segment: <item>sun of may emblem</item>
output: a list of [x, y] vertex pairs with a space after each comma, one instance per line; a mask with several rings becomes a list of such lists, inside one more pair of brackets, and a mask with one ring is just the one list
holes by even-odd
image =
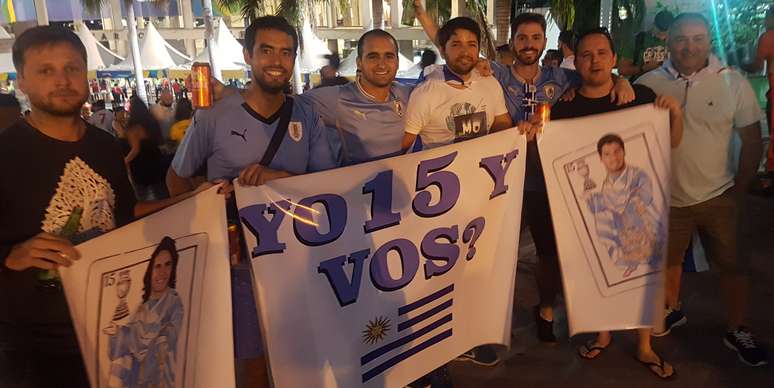
[[385, 338], [391, 327], [391, 323], [389, 319], [385, 317], [380, 316], [369, 321], [366, 327], [363, 331], [363, 342], [369, 344], [374, 344], [380, 341]]

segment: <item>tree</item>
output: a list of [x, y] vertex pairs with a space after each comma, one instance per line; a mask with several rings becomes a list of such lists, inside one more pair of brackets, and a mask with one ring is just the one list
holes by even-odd
[[[133, 5], [135, 1], [141, 2], [141, 1], [158, 4], [159, 6], [167, 4], [168, 0], [120, 0], [123, 6], [126, 17], [129, 30], [129, 35], [130, 47], [132, 55], [136, 82], [136, 91], [138, 95], [146, 104], [148, 103], [146, 91], [144, 85], [144, 77], [140, 54], [138, 37]], [[80, 0], [85, 8], [91, 11], [100, 11], [101, 7], [109, 0]]]

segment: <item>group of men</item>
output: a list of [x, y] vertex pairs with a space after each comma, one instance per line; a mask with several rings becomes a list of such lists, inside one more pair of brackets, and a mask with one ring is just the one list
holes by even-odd
[[[723, 340], [747, 365], [764, 365], [767, 357], [745, 325], [748, 282], [744, 257], [736, 253], [737, 200], [746, 192], [760, 155], [760, 111], [748, 82], [734, 70], [723, 68], [711, 54], [708, 23], [700, 14], [679, 15], [668, 28], [670, 59], [632, 85], [611, 73], [618, 59], [608, 31], [599, 28], [582, 34], [574, 45], [574, 70], [540, 67], [538, 62], [546, 46], [546, 20], [541, 14], [523, 13], [513, 21], [510, 46], [515, 61], [509, 67], [479, 59], [481, 31], [472, 18], [453, 18], [439, 29], [416, 0], [417, 17], [447, 63], [426, 68], [417, 87], [395, 83], [399, 55], [396, 39], [385, 30], [371, 30], [358, 39], [358, 77], [350, 83], [311, 90], [295, 97], [286, 94], [298, 47], [297, 31], [279, 16], [258, 17], [246, 30], [244, 56], [252, 71], [252, 84], [245, 90], [222, 90], [213, 108], [197, 111], [166, 176], [171, 199], [157, 202], [136, 202], [123, 162], [110, 137], [79, 119], [80, 107], [88, 96], [85, 50], [75, 34], [60, 27], [36, 27], [16, 39], [13, 55], [21, 88], [30, 98], [32, 113], [0, 135], [0, 214], [0, 385], [31, 386], [86, 381], [62, 290], [44, 289], [36, 278], [37, 272], [68, 265], [79, 257], [70, 240], [59, 235], [68, 217], [51, 217], [66, 199], [60, 189], [74, 176], [88, 176], [89, 186], [79, 199], [89, 204], [81, 217], [97, 227], [78, 231], [93, 236], [189, 196], [217, 182], [222, 182], [231, 220], [236, 217], [229, 181], [236, 179], [243, 185], [260, 185], [275, 179], [370, 161], [403, 153], [419, 144], [425, 148], [442, 146], [516, 126], [528, 138], [524, 210], [540, 259], [537, 280], [541, 303], [533, 309], [539, 340], [554, 343], [553, 309], [561, 284], [557, 250], [536, 138], [542, 124], [536, 108], [542, 103], [553, 105], [553, 119], [577, 117], [651, 103], [670, 112], [673, 169], [665, 332], [639, 331], [638, 359], [660, 378], [674, 377], [675, 369], [656, 354], [651, 345], [651, 335], [664, 335], [687, 320], [680, 309], [679, 292], [682, 258], [693, 232], [698, 229], [709, 257], [722, 272], [722, 286], [730, 318]], [[232, 272], [236, 356], [240, 386], [269, 386], [248, 267], [245, 261]], [[481, 365], [496, 365], [500, 360], [495, 350], [481, 345], [460, 357]], [[590, 360], [600, 355], [610, 343], [610, 333], [603, 333], [579, 349], [579, 356]], [[735, 131], [742, 137], [742, 154], [736, 175], [728, 168], [730, 143]], [[452, 385], [443, 367], [417, 384], [439, 387]], [[38, 155], [25, 170], [12, 167], [31, 149]], [[210, 183], [195, 187], [193, 178], [204, 170]]]

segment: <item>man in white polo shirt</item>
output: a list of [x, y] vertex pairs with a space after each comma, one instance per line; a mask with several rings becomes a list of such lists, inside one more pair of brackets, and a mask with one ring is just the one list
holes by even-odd
[[[672, 328], [687, 323], [685, 316], [680, 310], [679, 295], [683, 258], [694, 231], [698, 230], [708, 257], [721, 272], [721, 288], [728, 315], [728, 329], [724, 339], [725, 345], [737, 352], [740, 360], [751, 366], [766, 365], [766, 352], [756, 344], [751, 332], [744, 326], [747, 312], [748, 294], [747, 255], [737, 251], [738, 208], [752, 181], [762, 154], [760, 120], [762, 116], [756, 97], [747, 80], [736, 71], [723, 67], [715, 57], [710, 55], [711, 41], [707, 20], [700, 14], [686, 13], [678, 16], [670, 28], [668, 38], [670, 57], [661, 67], [642, 76], [637, 82], [648, 86], [659, 95], [671, 95], [681, 102], [684, 112], [684, 135], [682, 143], [672, 151], [672, 171], [666, 301], [667, 312], [664, 332], [653, 334], [659, 336], [668, 334]], [[732, 165], [731, 142], [735, 131], [743, 141], [738, 170]]]
[[411, 95], [407, 109], [405, 131], [401, 148], [408, 149], [414, 142], [419, 135], [425, 148], [432, 148], [481, 136], [493, 131], [509, 128], [512, 124], [506, 105], [502, 89], [494, 77], [482, 77], [472, 71], [478, 61], [481, 32], [476, 21], [466, 17], [458, 17], [448, 21], [438, 32], [437, 37], [441, 53], [447, 63], [443, 68], [443, 77], [427, 79], [415, 89]]

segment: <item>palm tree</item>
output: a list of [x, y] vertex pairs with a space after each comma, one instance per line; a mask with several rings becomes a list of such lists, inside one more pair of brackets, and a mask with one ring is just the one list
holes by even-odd
[[[146, 104], [148, 103], [146, 91], [144, 85], [144, 75], [140, 55], [140, 51], [136, 23], [134, 12], [133, 4], [135, 0], [121, 0], [126, 17], [129, 30], [129, 38], [135, 74], [136, 84], [136, 91], [138, 95]], [[81, 0], [84, 7], [89, 10], [98, 12], [101, 8], [108, 0]], [[166, 4], [169, 0], [143, 0], [143, 1], [160, 5]]]

